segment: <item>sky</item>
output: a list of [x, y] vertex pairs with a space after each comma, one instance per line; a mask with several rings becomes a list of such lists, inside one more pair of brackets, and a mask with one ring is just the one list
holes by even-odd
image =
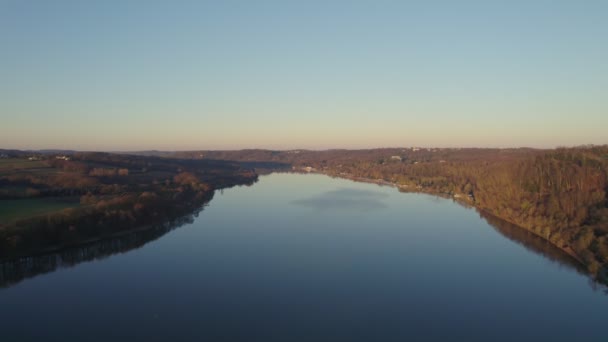
[[464, 1], [288, 1], [55, 1], [0, 0], [0, 148], [102, 150], [111, 151], [267, 148], [272, 149], [307, 148], [311, 149], [427, 146], [442, 147], [550, 147], [608, 143], [608, 1]]

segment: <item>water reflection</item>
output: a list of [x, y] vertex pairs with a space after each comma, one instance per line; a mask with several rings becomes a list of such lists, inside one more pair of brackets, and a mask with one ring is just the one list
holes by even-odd
[[350, 188], [340, 188], [335, 190], [329, 191], [313, 197], [292, 201], [291, 204], [302, 206], [321, 211], [330, 210], [334, 210], [364, 212], [388, 208], [386, 201], [389, 196], [382, 192]]
[[145, 228], [141, 228], [126, 232], [120, 235], [65, 248], [55, 252], [37, 255], [25, 256], [0, 261], [0, 287], [9, 287], [29, 278], [39, 275], [52, 272], [61, 268], [72, 267], [80, 263], [103, 259], [115, 254], [124, 253], [141, 247], [148, 243], [157, 239], [171, 231], [186, 224], [192, 223], [205, 206], [195, 209], [192, 213], [171, 219]]
[[[6, 258], [0, 261], [0, 287], [9, 287], [29, 278], [42, 274], [49, 273], [61, 268], [72, 267], [80, 263], [107, 258], [112, 255], [126, 252], [137, 249], [179, 227], [193, 222], [211, 198], [202, 206], [193, 210], [189, 214], [175, 217], [165, 222], [161, 222], [143, 229], [138, 229], [116, 236], [109, 237], [93, 242], [85, 242], [50, 253], [46, 253], [26, 251], [18, 253], [19, 257]], [[306, 207], [315, 210], [336, 210], [364, 212], [388, 208], [389, 195], [383, 192], [350, 188], [338, 188], [319, 195], [290, 202], [290, 204]], [[584, 266], [570, 256], [548, 242], [528, 231], [485, 212], [479, 211], [480, 216], [501, 235], [533, 252], [542, 256], [562, 266], [587, 276]], [[591, 280], [590, 282], [595, 289], [599, 286], [606, 292], [606, 287]]]
[[555, 246], [536, 235], [518, 226], [503, 220], [483, 211], [478, 211], [481, 217], [501, 235], [535, 253], [543, 256], [552, 261], [570, 269], [572, 269], [582, 274], [587, 274], [585, 267], [575, 259]]
[[584, 265], [557, 247], [538, 236], [518, 226], [503, 220], [486, 212], [478, 210], [478, 212], [483, 219], [501, 235], [533, 252], [542, 256], [554, 263], [588, 277], [590, 286], [595, 290], [600, 290], [608, 294], [608, 286], [591, 277], [588, 273]]

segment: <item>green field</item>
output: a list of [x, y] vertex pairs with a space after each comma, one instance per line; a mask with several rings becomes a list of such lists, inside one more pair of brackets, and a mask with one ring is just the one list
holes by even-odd
[[33, 175], [53, 173], [57, 171], [52, 168], [43, 161], [32, 161], [25, 159], [0, 159], [0, 176], [7, 176], [19, 173], [20, 174], [28, 174]]
[[70, 197], [68, 198], [39, 198], [10, 200], [0, 200], [0, 224], [5, 224], [11, 222], [20, 218], [24, 218], [48, 213], [61, 210], [66, 208], [79, 206], [79, 200], [75, 197]]
[[9, 159], [0, 159], [0, 169], [20, 169], [37, 168], [48, 167], [44, 162], [39, 160], [35, 161], [31, 161], [26, 159], [15, 159], [11, 158]]

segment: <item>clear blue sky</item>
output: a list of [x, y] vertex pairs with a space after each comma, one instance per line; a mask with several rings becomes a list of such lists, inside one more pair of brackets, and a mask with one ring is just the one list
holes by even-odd
[[65, 148], [85, 150], [288, 148], [353, 148], [391, 146], [521, 146], [548, 147], [591, 143], [608, 144], [608, 1], [208, 1], [0, 1], [0, 148]]

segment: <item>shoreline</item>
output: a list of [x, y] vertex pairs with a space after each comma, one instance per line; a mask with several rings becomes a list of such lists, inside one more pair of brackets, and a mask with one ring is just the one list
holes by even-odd
[[[381, 179], [375, 179], [353, 176], [346, 176], [336, 175], [320, 172], [296, 172], [294, 173], [310, 173], [323, 175], [331, 177], [350, 180], [356, 182], [369, 183], [383, 186], [387, 186], [396, 188], [401, 192], [425, 194], [433, 195], [447, 199], [451, 199], [461, 205], [473, 208], [479, 211], [511, 224], [512, 224], [525, 231], [529, 232], [545, 241], [568, 255], [587, 269], [587, 264], [583, 262], [582, 258], [570, 247], [563, 247], [554, 243], [545, 237], [535, 232], [507, 219], [497, 216], [486, 209], [478, 206], [472, 201], [467, 199], [465, 195], [458, 196], [459, 194], [440, 193], [431, 191], [425, 191], [423, 187], [415, 188], [394, 183]], [[594, 277], [600, 278], [600, 275], [594, 275], [588, 271], [588, 274]]]

